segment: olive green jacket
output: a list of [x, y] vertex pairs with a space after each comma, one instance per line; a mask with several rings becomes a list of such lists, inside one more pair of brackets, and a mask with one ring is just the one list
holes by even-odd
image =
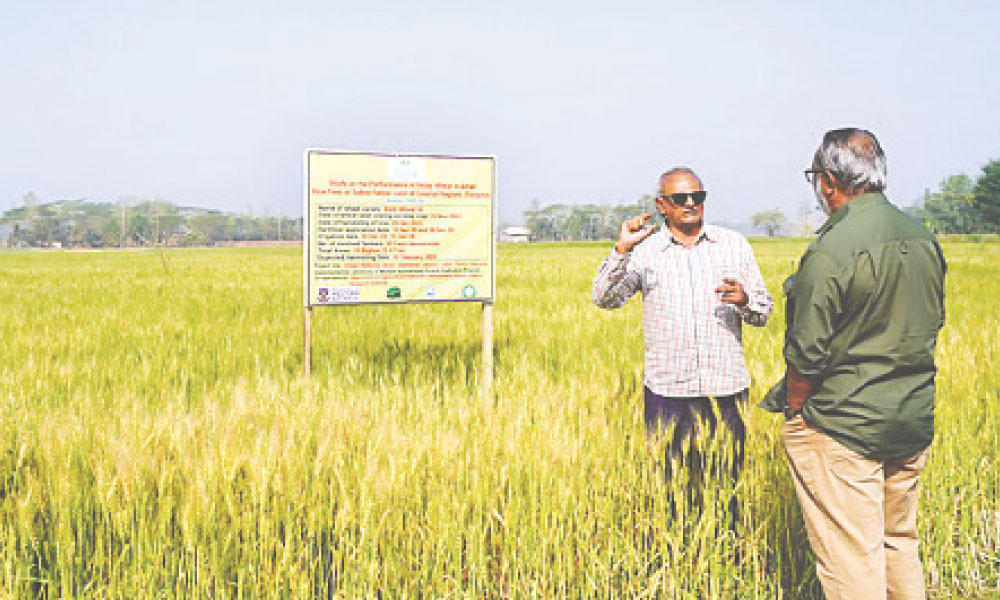
[[[865, 457], [882, 460], [913, 455], [929, 445], [933, 436], [934, 384], [935, 372], [934, 352], [938, 334], [944, 322], [944, 282], [946, 266], [942, 251], [933, 234], [888, 202], [880, 192], [857, 196], [830, 217], [802, 257], [797, 273], [785, 281], [786, 325], [784, 356], [786, 363], [813, 382], [813, 390], [802, 410], [804, 420]], [[776, 412], [784, 410], [786, 395], [784, 379], [769, 392], [760, 406]]]

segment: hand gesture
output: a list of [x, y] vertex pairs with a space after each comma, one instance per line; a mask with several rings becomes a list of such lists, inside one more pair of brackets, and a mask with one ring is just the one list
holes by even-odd
[[742, 285], [735, 279], [731, 277], [724, 277], [722, 285], [718, 286], [714, 291], [720, 295], [720, 300], [725, 303], [734, 304], [741, 307], [747, 303], [748, 297], [744, 290]]
[[656, 231], [656, 224], [647, 224], [649, 220], [653, 217], [654, 213], [647, 213], [640, 216], [624, 221], [621, 227], [619, 240], [615, 247], [616, 251], [620, 253], [626, 253], [632, 250], [632, 249]]

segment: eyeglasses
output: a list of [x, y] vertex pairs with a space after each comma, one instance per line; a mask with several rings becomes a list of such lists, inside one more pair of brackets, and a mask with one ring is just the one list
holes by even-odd
[[701, 190], [687, 193], [681, 192], [669, 194], [670, 195], [662, 194], [657, 197], [664, 202], [668, 201], [679, 207], [686, 206], [689, 199], [696, 206], [703, 204], [707, 195], [706, 191]]
[[823, 169], [807, 169], [803, 171], [806, 180], [810, 185], [814, 185], [817, 180], [819, 175], [824, 174], [829, 172]]

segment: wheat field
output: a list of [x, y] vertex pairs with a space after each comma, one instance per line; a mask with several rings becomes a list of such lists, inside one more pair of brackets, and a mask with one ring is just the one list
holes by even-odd
[[[821, 598], [779, 438], [781, 419], [753, 406], [781, 373], [782, 306], [779, 282], [794, 269], [805, 243], [758, 241], [753, 245], [777, 307], [766, 329], [744, 328], [744, 343], [752, 378], [746, 465], [739, 485], [708, 485], [702, 503], [670, 505], [686, 475], [662, 482], [662, 449], [644, 433], [641, 416], [642, 345], [638, 297], [618, 312], [601, 311], [589, 303], [590, 282], [610, 244], [505, 245], [499, 248], [495, 313], [495, 391], [491, 402], [479, 398], [480, 307], [472, 304], [322, 308], [314, 312], [313, 378], [302, 380], [301, 254], [294, 248], [0, 253], [0, 598]], [[947, 317], [940, 341], [936, 439], [922, 483], [920, 528], [927, 586], [935, 598], [1000, 598], [1000, 243], [948, 243]], [[734, 493], [744, 507], [735, 533], [726, 528], [727, 503]]]

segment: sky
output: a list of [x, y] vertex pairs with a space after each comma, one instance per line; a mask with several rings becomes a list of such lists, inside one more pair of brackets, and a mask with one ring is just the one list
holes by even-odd
[[911, 205], [950, 174], [976, 174], [986, 161], [1000, 157], [1000, 2], [785, 2], [598, 2], [301, 1], [294, 3], [243, 1], [0, 1], [0, 211], [19, 206], [28, 191], [45, 201], [83, 198], [104, 202], [130, 195], [267, 216], [301, 214], [303, 153], [308, 148], [497, 156], [500, 221], [517, 225], [534, 199], [541, 203], [625, 203], [654, 191], [658, 174], [671, 166], [688, 165], [701, 175], [710, 194], [705, 215], [715, 221], [739, 222], [764, 209], [779, 208], [791, 217], [815, 203], [802, 175], [826, 129], [861, 126], [875, 132], [888, 156], [888, 197], [898, 205]]

